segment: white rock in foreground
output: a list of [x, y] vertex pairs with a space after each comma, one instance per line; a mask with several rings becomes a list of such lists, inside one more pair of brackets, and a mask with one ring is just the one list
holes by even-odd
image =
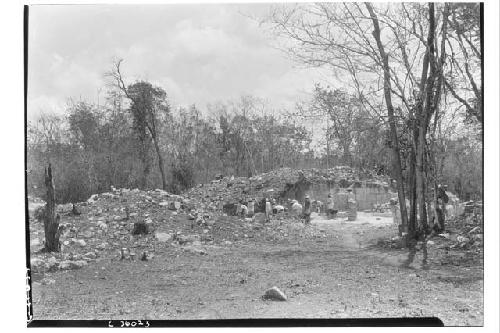
[[158, 240], [158, 241], [162, 242], [166, 242], [172, 239], [172, 234], [168, 233], [164, 233], [160, 232], [158, 233], [155, 234], [155, 235]]
[[266, 291], [263, 297], [265, 299], [276, 301], [287, 301], [287, 299], [286, 295], [275, 286]]

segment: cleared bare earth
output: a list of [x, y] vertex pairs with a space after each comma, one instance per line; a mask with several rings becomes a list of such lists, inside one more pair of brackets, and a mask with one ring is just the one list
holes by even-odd
[[[201, 241], [180, 245], [174, 241], [158, 242], [152, 235], [126, 238], [130, 247], [139, 254], [145, 248], [155, 254], [149, 261], [119, 259], [118, 250], [124, 241], [116, 242], [111, 233], [90, 235], [86, 247], [92, 248], [104, 239], [108, 239], [109, 247], [99, 252], [97, 258], [80, 269], [33, 273], [32, 283], [34, 319], [211, 319], [234, 318], [352, 318], [437, 316], [447, 325], [483, 325], [483, 265], [482, 254], [442, 246], [440, 239], [430, 246], [430, 264], [426, 269], [420, 266], [421, 256], [420, 252], [411, 268], [401, 268], [401, 262], [406, 256], [406, 251], [376, 247], [377, 239], [396, 235], [391, 218], [360, 213], [358, 222], [327, 221], [315, 216], [312, 225], [306, 226], [294, 220], [281, 219], [265, 224], [229, 217], [217, 217], [211, 227], [196, 226], [182, 213], [172, 216], [172, 212], [156, 208], [147, 212], [155, 222], [156, 232], [201, 234]], [[266, 301], [261, 298], [265, 291], [275, 285], [289, 297], [287, 302]], [[80, 216], [62, 218], [82, 230], [92, 224], [85, 213]], [[40, 225], [30, 228], [33, 239], [40, 236]], [[40, 247], [32, 246], [32, 255], [36, 255]]]

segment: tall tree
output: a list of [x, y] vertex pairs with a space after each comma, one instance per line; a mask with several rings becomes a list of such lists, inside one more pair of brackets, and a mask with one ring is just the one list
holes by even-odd
[[308, 113], [324, 114], [328, 117], [329, 123], [327, 127], [327, 134], [330, 142], [332, 138], [342, 152], [342, 163], [354, 167], [357, 162], [353, 156], [352, 151], [358, 148], [357, 142], [373, 128], [374, 120], [366, 111], [357, 97], [341, 89], [332, 89], [328, 87], [324, 88], [318, 84], [315, 86], [312, 104], [313, 111], [305, 110]]
[[[286, 50], [300, 61], [313, 66], [328, 66], [339, 76], [343, 74], [351, 78], [352, 86], [357, 92], [359, 99], [374, 116], [387, 120], [390, 136], [390, 146], [393, 152], [393, 176], [397, 182], [399, 200], [403, 227], [407, 225], [406, 203], [397, 130], [397, 121], [392, 99], [394, 91], [391, 85], [398, 79], [393, 70], [389, 65], [389, 57], [384, 48], [380, 34], [379, 20], [370, 4], [366, 4], [369, 14], [358, 3], [348, 4], [338, 4], [321, 3], [300, 5], [292, 7], [283, 7], [274, 11], [270, 20], [276, 32], [280, 35], [298, 42]], [[376, 101], [378, 97], [378, 87], [374, 87], [373, 83], [380, 79], [380, 73], [382, 73], [384, 107]], [[373, 32], [374, 40], [369, 39], [369, 32]], [[387, 112], [386, 117], [381, 113], [384, 108]]]
[[[162, 189], [167, 190], [167, 184], [163, 157], [161, 151], [160, 138], [159, 134], [160, 130], [160, 117], [170, 114], [170, 106], [167, 100], [167, 94], [162, 88], [154, 86], [150, 83], [145, 81], [139, 81], [127, 86], [125, 84], [120, 69], [122, 59], [116, 63], [112, 72], [108, 73], [115, 81], [116, 85], [125, 95], [131, 101], [130, 110], [133, 116], [134, 123], [134, 127], [142, 143], [144, 143], [143, 152], [146, 155], [147, 141], [150, 138], [154, 146], [157, 155], [158, 165], [162, 181]], [[145, 162], [145, 175], [148, 171], [148, 166], [146, 162], [146, 158], [143, 154], [143, 161]]]
[[396, 123], [392, 101], [391, 76], [391, 69], [390, 71], [388, 56], [382, 43], [378, 18], [374, 11], [370, 3], [365, 3], [373, 23], [373, 36], [376, 41], [378, 51], [380, 55], [383, 72], [384, 83], [383, 88], [386, 105], [391, 137], [391, 145], [393, 153], [393, 165], [394, 171], [398, 185], [398, 194], [402, 219], [402, 224], [404, 229], [408, 225], [407, 218], [408, 218], [406, 206], [403, 175], [402, 171], [398, 136], [396, 127]]
[[[388, 143], [393, 153], [392, 173], [398, 184], [398, 196], [403, 221], [407, 220], [405, 198], [407, 193], [405, 183], [409, 185], [408, 190], [410, 197], [409, 233], [416, 232], [416, 219], [418, 210], [420, 230], [427, 227], [427, 192], [435, 186], [435, 180], [429, 178], [432, 162], [430, 150], [434, 139], [429, 129], [436, 124], [441, 112], [440, 107], [445, 84], [444, 73], [449, 65], [448, 58], [448, 21], [450, 4], [401, 4], [319, 3], [277, 7], [272, 13], [270, 21], [275, 32], [289, 41], [284, 44], [284, 49], [298, 60], [312, 66], [325, 66], [331, 68], [334, 75], [353, 90], [362, 104], [372, 116], [384, 122], [388, 128], [389, 138]], [[402, 138], [406, 138], [403, 152], [400, 147]], [[404, 170], [405, 165], [410, 168]]]

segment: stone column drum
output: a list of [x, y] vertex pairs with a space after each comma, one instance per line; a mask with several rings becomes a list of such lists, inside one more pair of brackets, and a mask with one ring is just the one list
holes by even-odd
[[348, 202], [348, 221], [355, 221], [357, 217], [357, 204], [355, 200], [351, 199], [349, 199]]

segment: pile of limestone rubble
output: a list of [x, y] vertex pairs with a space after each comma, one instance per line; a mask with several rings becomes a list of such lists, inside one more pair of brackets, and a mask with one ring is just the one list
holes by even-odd
[[[484, 254], [484, 231], [483, 218], [481, 213], [467, 211], [459, 216], [455, 216], [447, 218], [444, 232], [439, 233], [428, 239], [427, 246], [429, 251], [443, 252], [440, 260], [442, 265], [449, 263], [459, 264], [465, 259], [478, 258], [482, 258]], [[377, 245], [390, 248], [401, 248], [401, 238], [397, 236], [390, 239], [381, 239]], [[423, 244], [419, 243], [416, 248], [420, 248]]]
[[[273, 198], [278, 202], [283, 202], [282, 198], [286, 196], [285, 192], [296, 184], [303, 182], [311, 185], [316, 184], [327, 184], [344, 188], [351, 186], [356, 183], [368, 180], [374, 183], [387, 185], [385, 178], [376, 176], [372, 174], [365, 174], [349, 167], [341, 166], [328, 169], [307, 169], [299, 170], [288, 168], [283, 168], [248, 178], [244, 177], [221, 177], [208, 184], [201, 184], [189, 190], [186, 194], [189, 198], [194, 198], [208, 207], [213, 210], [223, 210], [224, 205], [233, 204], [240, 202], [246, 202], [251, 199], [255, 200], [257, 203], [261, 203], [264, 198]], [[256, 206], [256, 211], [263, 211], [265, 207], [261, 204]]]
[[[281, 169], [274, 172], [250, 178], [225, 178], [194, 188], [182, 195], [176, 195], [160, 190], [143, 191], [136, 189], [114, 189], [110, 192], [92, 195], [86, 202], [77, 203], [75, 212], [72, 204], [58, 205], [57, 210], [60, 217], [60, 252], [43, 252], [44, 244], [43, 209], [46, 203], [36, 198], [28, 197], [29, 207], [30, 259], [32, 272], [41, 273], [81, 268], [92, 262], [103, 260], [151, 260], [158, 251], [185, 252], [195, 255], [209, 255], [211, 250], [221, 246], [229, 247], [252, 242], [293, 242], [300, 238], [309, 238], [324, 239], [324, 232], [311, 226], [304, 226], [300, 218], [286, 212], [274, 216], [267, 223], [264, 214], [257, 212], [253, 217], [237, 216], [229, 216], [220, 208], [224, 203], [249, 194], [256, 198], [275, 191], [279, 194], [280, 189], [289, 182], [298, 181], [302, 176], [312, 181], [325, 175], [313, 170], [308, 170], [301, 174], [297, 171], [289, 169]], [[353, 181], [357, 178], [346, 169], [333, 169], [328, 175], [333, 178], [343, 172], [344, 178]], [[137, 225], [146, 225], [144, 232], [136, 233]]]

